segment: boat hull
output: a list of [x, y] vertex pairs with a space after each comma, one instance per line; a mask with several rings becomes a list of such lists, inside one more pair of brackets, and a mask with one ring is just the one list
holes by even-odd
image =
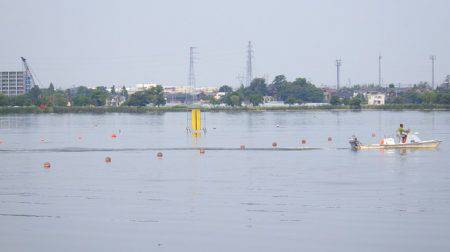
[[437, 140], [432, 140], [428, 141], [423, 141], [414, 143], [396, 144], [389, 144], [391, 145], [382, 144], [362, 145], [358, 146], [358, 150], [377, 149], [430, 149], [437, 148], [439, 145], [441, 141]]

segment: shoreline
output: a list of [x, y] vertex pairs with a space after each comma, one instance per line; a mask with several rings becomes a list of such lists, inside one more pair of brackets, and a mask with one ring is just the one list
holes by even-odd
[[[376, 110], [397, 111], [450, 111], [450, 105], [429, 105], [407, 104], [397, 105], [399, 104], [387, 104], [389, 105], [374, 106], [364, 105], [360, 108], [352, 108], [349, 106], [335, 106], [331, 105], [311, 106], [293, 106], [287, 107], [283, 106], [275, 107], [203, 107], [201, 111], [210, 112], [253, 112], [276, 111], [372, 111]], [[187, 112], [190, 108], [185, 106], [155, 107], [131, 107], [127, 106], [117, 107], [50, 107], [43, 109], [33, 106], [26, 107], [0, 107], [0, 114], [39, 114], [54, 113], [58, 114], [69, 113], [92, 113], [96, 114], [111, 113], [140, 113], [163, 112]]]

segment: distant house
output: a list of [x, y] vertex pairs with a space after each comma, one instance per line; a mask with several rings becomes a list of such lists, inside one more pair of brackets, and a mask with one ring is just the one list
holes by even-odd
[[218, 100], [222, 97], [226, 95], [226, 92], [217, 92], [214, 96], [215, 99]]
[[368, 106], [369, 105], [383, 105], [385, 104], [385, 100], [386, 96], [384, 93], [374, 92], [369, 92], [371, 93], [367, 93]]
[[274, 101], [275, 99], [271, 96], [263, 96], [263, 102], [265, 103], [269, 103]]
[[106, 106], [114, 107], [118, 107], [124, 103], [126, 99], [125, 98], [124, 96], [120, 95], [112, 95], [111, 97], [107, 98], [106, 102]]
[[329, 88], [325, 87], [326, 88], [322, 88], [322, 89], [324, 96], [324, 102], [329, 103], [331, 99], [332, 96], [336, 94], [336, 90], [334, 89]]

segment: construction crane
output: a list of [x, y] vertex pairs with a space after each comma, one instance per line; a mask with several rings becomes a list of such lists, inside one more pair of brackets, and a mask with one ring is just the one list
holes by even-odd
[[24, 78], [25, 89], [25, 93], [28, 93], [32, 87], [36, 86], [36, 85], [35, 78], [39, 84], [39, 82], [35, 76], [27, 62], [27, 60], [23, 57], [21, 57], [21, 58], [25, 72], [24, 70], [25, 75]]

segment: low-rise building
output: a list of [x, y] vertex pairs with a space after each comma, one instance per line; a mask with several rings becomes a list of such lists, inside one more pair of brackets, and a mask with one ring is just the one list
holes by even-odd
[[386, 96], [384, 93], [374, 92], [369, 92], [371, 93], [367, 93], [367, 97], [368, 105], [383, 105], [385, 104], [385, 100]]
[[217, 92], [214, 96], [215, 99], [218, 100], [222, 97], [226, 95], [228, 93], [224, 92]]

